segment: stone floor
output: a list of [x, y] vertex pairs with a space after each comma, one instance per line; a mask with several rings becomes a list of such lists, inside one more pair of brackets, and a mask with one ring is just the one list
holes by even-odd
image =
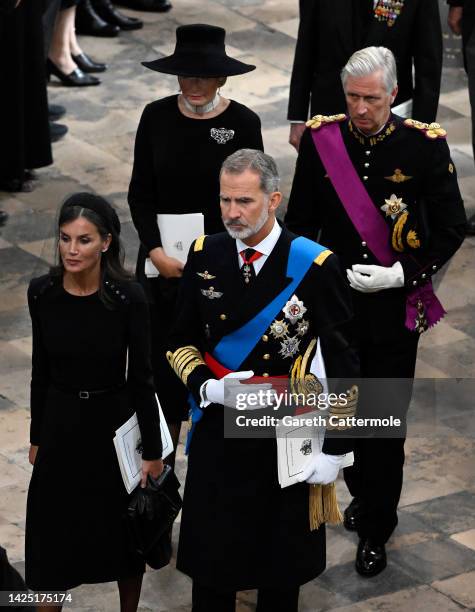
[[[250, 106], [262, 117], [266, 151], [276, 157], [283, 176], [283, 191], [288, 195], [295, 159], [293, 149], [287, 144], [288, 128], [285, 119], [289, 79], [298, 22], [297, 1], [280, 0], [175, 0], [175, 9], [168, 15], [143, 14], [145, 29], [110, 40], [83, 38], [84, 50], [111, 65], [100, 87], [79, 90], [50, 85], [50, 100], [66, 105], [69, 135], [54, 147], [55, 165], [40, 172], [40, 179], [33, 194], [0, 195], [0, 208], [8, 211], [11, 217], [0, 238], [1, 301], [0, 312], [0, 541], [17, 567], [23, 571], [26, 493], [31, 469], [27, 460], [29, 419], [28, 394], [31, 341], [30, 323], [25, 302], [28, 280], [45, 272], [53, 258], [55, 210], [65, 195], [78, 190], [93, 190], [109, 197], [119, 209], [130, 263], [134, 261], [138, 243], [126, 203], [134, 137], [142, 108], [149, 101], [177, 91], [175, 78], [148, 72], [138, 62], [172, 51], [176, 25], [203, 21], [226, 27], [229, 53], [259, 67], [247, 76], [231, 78], [222, 93]], [[442, 323], [422, 337], [407, 452], [406, 478], [400, 508], [400, 523], [390, 543], [388, 569], [379, 576], [366, 581], [353, 571], [356, 539], [342, 528], [328, 529], [328, 570], [318, 579], [302, 587], [301, 612], [332, 610], [341, 612], [386, 611], [454, 611], [475, 608], [475, 544], [474, 421], [473, 416], [475, 336], [475, 286], [474, 281], [475, 239], [471, 237], [438, 277], [438, 294], [449, 313]], [[447, 131], [468, 211], [475, 212], [475, 174], [469, 138], [469, 104], [459, 51], [460, 41], [446, 33], [445, 67], [439, 117]], [[190, 610], [190, 581], [171, 567], [146, 574], [140, 609], [173, 612]], [[73, 591], [73, 609], [87, 611], [118, 610], [118, 598], [113, 584], [80, 587]], [[239, 612], [254, 610], [255, 593], [239, 593]], [[180, 445], [178, 464], [179, 477], [183, 480], [187, 465]], [[343, 504], [350, 499], [341, 481], [338, 488]], [[179, 526], [177, 522], [174, 534], [175, 543]]]

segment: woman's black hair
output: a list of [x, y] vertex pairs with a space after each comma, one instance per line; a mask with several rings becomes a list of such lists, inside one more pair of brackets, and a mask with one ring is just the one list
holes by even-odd
[[[110, 234], [111, 241], [107, 251], [101, 253], [101, 276], [99, 290], [99, 297], [106, 307], [113, 309], [116, 303], [106, 290], [105, 280], [109, 279], [117, 282], [133, 280], [133, 276], [124, 269], [124, 251], [120, 237], [121, 228], [119, 219], [115, 210], [107, 200], [100, 196], [83, 192], [73, 194], [66, 199], [60, 207], [57, 221], [58, 239], [59, 243], [59, 230], [64, 225], [82, 217], [92, 223], [97, 229], [102, 238], [106, 239]], [[64, 272], [64, 267], [57, 248], [58, 258], [58, 264], [50, 269], [50, 273], [54, 276], [62, 276]]]

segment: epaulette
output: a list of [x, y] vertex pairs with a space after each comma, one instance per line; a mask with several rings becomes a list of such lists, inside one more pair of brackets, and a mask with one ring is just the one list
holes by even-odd
[[430, 139], [444, 138], [447, 136], [447, 132], [439, 124], [434, 122], [429, 124], [412, 119], [408, 118], [409, 119], [404, 120], [404, 126], [412, 128], [417, 129], [424, 133], [425, 136]]
[[199, 252], [203, 250], [204, 242], [206, 235], [203, 235], [196, 239], [194, 246], [194, 252]]
[[327, 116], [323, 115], [316, 115], [306, 122], [306, 126], [312, 129], [319, 129], [323, 125], [332, 124], [330, 123], [340, 122], [346, 119], [346, 114], [337, 114], [335, 115], [331, 115]]
[[314, 260], [314, 263], [317, 265], [322, 266], [325, 261], [329, 256], [333, 254], [332, 250], [326, 249], [320, 253]]

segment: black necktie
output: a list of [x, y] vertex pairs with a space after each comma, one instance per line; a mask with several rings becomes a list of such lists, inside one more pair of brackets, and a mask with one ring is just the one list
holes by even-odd
[[255, 261], [263, 255], [259, 252], [251, 248], [248, 248], [240, 252], [240, 254], [244, 262], [243, 266], [241, 268], [241, 272], [246, 286], [249, 286], [254, 279], [255, 279], [256, 275], [253, 263]]

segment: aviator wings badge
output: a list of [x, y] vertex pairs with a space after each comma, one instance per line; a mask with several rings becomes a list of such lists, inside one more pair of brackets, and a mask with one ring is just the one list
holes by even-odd
[[214, 287], [209, 287], [209, 289], [201, 289], [201, 293], [206, 297], [209, 299], [216, 299], [222, 297], [223, 293], [218, 291], [214, 291]]
[[202, 273], [198, 272], [196, 274], [205, 280], [211, 280], [216, 278], [215, 276], [211, 274], [206, 270]]

